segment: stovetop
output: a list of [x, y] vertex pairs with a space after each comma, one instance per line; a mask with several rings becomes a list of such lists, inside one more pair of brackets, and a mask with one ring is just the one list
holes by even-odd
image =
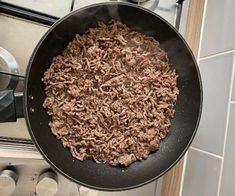
[[[36, 1], [30, 0], [25, 1], [13, 0], [0, 0], [0, 46], [10, 52], [14, 57], [18, 66], [18, 74], [24, 75], [30, 56], [34, 48], [42, 36], [57, 19], [67, 14], [73, 10], [77, 9], [90, 4], [102, 2], [108, 2], [103, 0], [88, 0], [84, 1], [78, 0], [60, 0], [62, 1], [53, 0], [49, 1], [45, 0]], [[176, 0], [149, 0], [145, 1], [139, 0], [137, 4], [153, 11], [163, 17], [170, 23], [177, 28], [179, 27], [181, 16], [181, 4], [178, 4]], [[25, 142], [31, 143], [30, 139], [24, 119], [17, 119], [17, 122], [11, 123], [0, 123], [0, 141], [3, 140], [7, 141], [20, 139]], [[136, 0], [124, 1], [122, 2], [136, 3]], [[0, 72], [0, 77], [4, 76]], [[109, 0], [114, 1], [116, 0]]]

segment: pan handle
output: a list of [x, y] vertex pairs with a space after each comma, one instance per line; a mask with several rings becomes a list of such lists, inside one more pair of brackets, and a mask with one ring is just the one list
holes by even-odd
[[13, 90], [3, 90], [5, 91], [0, 91], [0, 122], [15, 122], [17, 118], [23, 117], [23, 93], [21, 92], [15, 92], [15, 94]]

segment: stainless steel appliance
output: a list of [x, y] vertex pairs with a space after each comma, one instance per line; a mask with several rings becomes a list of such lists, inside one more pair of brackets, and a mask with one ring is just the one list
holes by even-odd
[[[23, 77], [27, 63], [33, 49], [38, 41], [48, 28], [51, 25], [59, 18], [73, 10], [86, 5], [99, 2], [106, 2], [102, 0], [91, 0], [87, 1], [73, 0], [64, 2], [63, 7], [54, 1], [50, 1], [51, 7], [48, 8], [44, 1], [42, 0], [40, 5], [34, 3], [34, 1], [26, 3], [19, 1], [6, 0], [0, 2], [0, 24], [1, 28], [0, 35], [0, 90], [7, 89], [14, 89], [16, 93], [21, 93], [23, 86]], [[79, 195], [79, 187], [74, 183], [65, 178], [53, 171], [43, 159], [34, 146], [30, 138], [25, 125], [24, 119], [20, 119], [15, 123], [0, 123], [0, 195], [11, 195], [15, 196], [32, 195], [49, 195], [66, 196]], [[147, 0], [145, 1], [139, 0], [137, 5], [150, 9], [163, 17], [178, 29], [180, 24], [182, 5], [182, 0], [178, 4], [176, 0]], [[136, 1], [130, 1], [131, 4]]]

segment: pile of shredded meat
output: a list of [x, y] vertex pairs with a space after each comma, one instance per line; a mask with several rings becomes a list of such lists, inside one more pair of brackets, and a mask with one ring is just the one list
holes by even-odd
[[47, 112], [52, 118], [49, 125], [53, 134], [60, 140], [65, 148], [69, 148], [72, 156], [80, 160], [91, 158], [97, 163], [108, 163], [114, 166], [119, 165], [127, 166], [137, 160], [146, 159], [151, 151], [155, 151], [159, 148], [160, 142], [167, 134], [171, 125], [170, 120], [174, 115], [174, 107], [176, 103], [179, 92], [177, 86], [177, 75], [173, 69], [171, 69], [166, 52], [159, 47], [159, 42], [153, 38], [131, 30], [125, 25], [118, 21], [110, 21], [107, 25], [100, 22], [96, 28], [90, 28], [82, 35], [77, 34], [74, 40], [71, 41], [61, 55], [54, 58], [50, 67], [44, 74], [42, 80], [45, 85], [46, 98], [43, 105]]

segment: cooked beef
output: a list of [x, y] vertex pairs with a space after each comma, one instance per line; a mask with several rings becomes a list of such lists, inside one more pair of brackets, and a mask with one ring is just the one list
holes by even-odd
[[42, 79], [45, 85], [45, 90], [46, 98], [43, 104], [51, 118], [49, 125], [53, 134], [60, 140], [65, 148], [69, 148], [72, 155], [79, 160], [84, 160], [91, 157], [96, 163], [108, 163], [114, 166], [121, 164], [126, 166], [137, 160], [146, 159], [151, 151], [155, 151], [159, 148], [160, 142], [167, 134], [171, 125], [170, 120], [174, 115], [174, 107], [176, 103], [179, 92], [177, 86], [177, 74], [171, 67], [166, 52], [159, 47], [159, 42], [153, 38], [131, 30], [125, 25], [117, 21], [110, 21], [107, 25], [101, 22], [99, 23], [97, 28], [90, 28], [82, 35], [77, 34], [75, 38], [68, 45], [61, 55], [54, 57], [49, 69], [45, 73]]

